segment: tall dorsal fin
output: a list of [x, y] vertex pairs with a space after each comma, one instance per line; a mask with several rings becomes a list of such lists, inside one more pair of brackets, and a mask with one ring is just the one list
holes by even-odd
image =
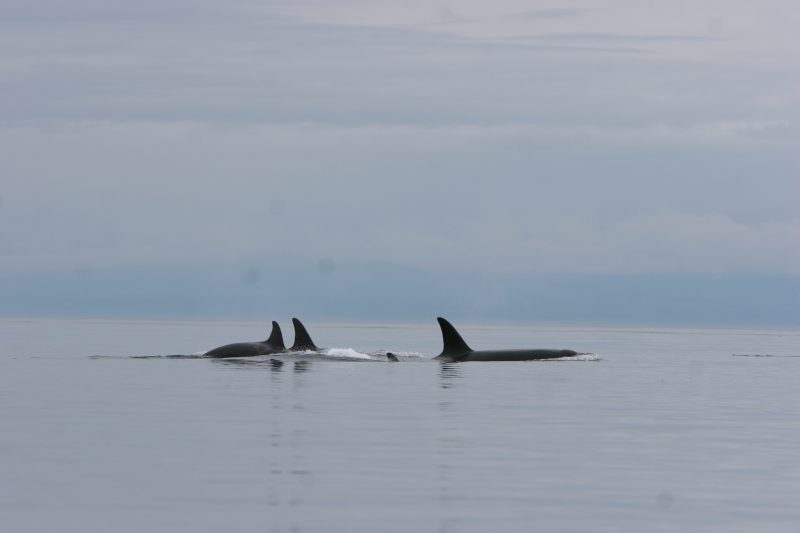
[[293, 351], [318, 350], [317, 346], [313, 342], [304, 326], [297, 318], [293, 318], [292, 320], [295, 332], [295, 339], [294, 344], [291, 349]]
[[461, 356], [473, 351], [466, 343], [458, 332], [448, 321], [441, 317], [437, 318], [441, 329], [443, 340], [443, 350], [440, 356], [451, 357], [456, 357]]
[[272, 331], [268, 339], [263, 342], [280, 348], [285, 350], [284, 338], [283, 340], [282, 332], [279, 325], [276, 321], [272, 321]]

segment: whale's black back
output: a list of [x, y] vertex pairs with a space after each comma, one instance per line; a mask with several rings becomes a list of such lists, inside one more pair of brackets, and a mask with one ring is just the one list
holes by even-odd
[[442, 332], [443, 342], [443, 349], [441, 354], [434, 359], [451, 362], [474, 361], [521, 361], [558, 358], [576, 356], [576, 352], [569, 350], [530, 349], [494, 350], [482, 350], [476, 351], [471, 349], [452, 325], [442, 317], [437, 318]]
[[272, 325], [272, 330], [269, 338], [263, 342], [276, 348], [280, 348], [281, 350], [285, 350], [285, 345], [281, 330], [277, 322], [273, 320]]
[[222, 346], [206, 352], [205, 356], [217, 358], [242, 357], [273, 354], [285, 352], [286, 350], [281, 330], [277, 322], [273, 320], [272, 325], [272, 331], [268, 339], [262, 342], [251, 342], [235, 343]]
[[443, 348], [442, 353], [436, 358], [459, 358], [473, 351], [466, 343], [454, 327], [445, 318], [439, 317], [437, 319], [441, 328], [443, 340]]
[[295, 340], [293, 345], [290, 349], [290, 351], [317, 351], [318, 349], [310, 337], [305, 327], [296, 317], [292, 319], [295, 331]]

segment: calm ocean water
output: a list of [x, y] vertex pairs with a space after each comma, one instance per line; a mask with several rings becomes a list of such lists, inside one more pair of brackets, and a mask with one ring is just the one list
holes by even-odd
[[[139, 356], [198, 353], [228, 342], [266, 338], [268, 322], [148, 322], [73, 320], [0, 320], [0, 525], [7, 532], [328, 532], [419, 531], [454, 532], [521, 531], [607, 532], [694, 531], [797, 531], [800, 526], [800, 385], [800, 331], [774, 330], [488, 326], [455, 324], [473, 348], [562, 347], [594, 354], [573, 360], [440, 365], [425, 359], [439, 353], [442, 341], [434, 318], [424, 324], [306, 324], [317, 345], [333, 348], [325, 358], [283, 357], [283, 366], [271, 364], [268, 357], [237, 361]], [[404, 353], [400, 363], [353, 359], [383, 350]], [[293, 339], [289, 317], [281, 320], [287, 342]]]

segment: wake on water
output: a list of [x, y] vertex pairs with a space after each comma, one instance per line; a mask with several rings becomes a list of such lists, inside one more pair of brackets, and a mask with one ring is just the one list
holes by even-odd
[[[316, 351], [310, 350], [306, 351], [288, 352], [257, 356], [232, 357], [221, 359], [206, 357], [204, 352], [197, 352], [190, 354], [151, 355], [125, 356], [115, 356], [93, 355], [88, 357], [92, 359], [209, 359], [217, 361], [232, 359], [237, 361], [248, 360], [254, 362], [268, 362], [273, 359], [335, 361], [387, 362], [389, 353], [393, 354], [399, 361], [414, 362], [433, 360], [432, 358], [417, 352], [397, 351], [389, 351], [383, 350], [370, 353], [364, 353], [351, 348], [329, 348]], [[551, 359], [528, 361], [522, 362], [584, 361], [597, 361], [601, 359], [594, 353], [580, 353], [574, 356]]]
[[800, 357], [799, 355], [786, 355], [764, 354], [740, 354], [734, 353], [733, 356], [738, 357]]

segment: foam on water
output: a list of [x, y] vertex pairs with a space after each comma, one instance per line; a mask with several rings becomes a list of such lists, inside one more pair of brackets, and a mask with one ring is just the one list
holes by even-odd
[[560, 360], [569, 361], [569, 360], [576, 361], [597, 361], [601, 359], [597, 354], [593, 353], [579, 353], [574, 356], [556, 359], [556, 360]]
[[[327, 358], [332, 360], [355, 361], [386, 361], [388, 352], [384, 350], [370, 353], [364, 353], [349, 347], [347, 348], [327, 348], [316, 351], [290, 352], [289, 354], [276, 354], [273, 356], [277, 357], [282, 355], [311, 356], [319, 358]], [[402, 360], [428, 360], [429, 358], [417, 352], [393, 352], [392, 353]]]
[[432, 360], [432, 358], [418, 352], [410, 351], [381, 350], [370, 354], [373, 358], [377, 357], [381, 360], [387, 359], [387, 353], [391, 353], [401, 361], [405, 360], [414, 361], [421, 361]]
[[372, 360], [371, 356], [367, 354], [359, 352], [351, 348], [328, 348], [320, 351], [319, 354], [327, 357], [339, 359], [352, 360]]

